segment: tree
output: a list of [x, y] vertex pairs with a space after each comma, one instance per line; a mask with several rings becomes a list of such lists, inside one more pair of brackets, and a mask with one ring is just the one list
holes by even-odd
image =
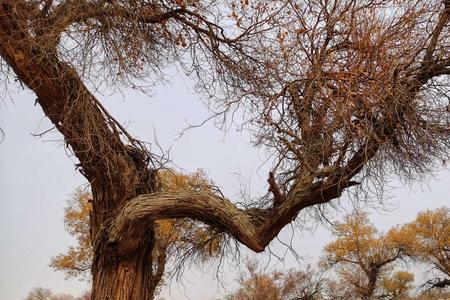
[[26, 299], [24, 300], [49, 300], [51, 295], [53, 294], [51, 290], [40, 287], [34, 287], [29, 293]]
[[54, 294], [51, 290], [40, 287], [36, 287], [31, 290], [25, 300], [75, 300], [75, 299], [72, 295], [66, 294]]
[[81, 278], [85, 277], [91, 268], [93, 252], [92, 247], [89, 228], [89, 216], [92, 209], [91, 200], [91, 194], [79, 188], [68, 202], [65, 211], [64, 219], [65, 227], [69, 234], [75, 237], [77, 241], [77, 245], [68, 249], [67, 253], [58, 255], [51, 260], [50, 266], [56, 270], [64, 270], [67, 277], [77, 277]]
[[242, 274], [238, 281], [240, 286], [237, 291], [227, 297], [226, 300], [263, 300], [267, 299], [280, 300], [308, 300], [321, 299], [321, 294], [325, 284], [325, 279], [316, 271], [309, 266], [303, 271], [290, 270], [284, 273], [276, 271], [269, 273], [264, 273], [258, 270], [256, 262], [252, 261], [247, 261], [247, 268], [248, 274]]
[[382, 286], [382, 279], [391, 272], [393, 264], [404, 256], [404, 250], [394, 242], [389, 234], [379, 234], [376, 228], [370, 224], [366, 213], [356, 212], [345, 217], [345, 221], [336, 225], [333, 233], [336, 239], [325, 247], [325, 255], [321, 263], [324, 268], [336, 267], [341, 281], [345, 284], [352, 287], [353, 294], [363, 299], [369, 299], [375, 296]]
[[[227, 235], [256, 252], [260, 252], [304, 209], [328, 203], [361, 182], [359, 191], [374, 191], [372, 184], [382, 187], [386, 175], [398, 174], [405, 179], [420, 178], [435, 166], [435, 161], [448, 160], [450, 132], [446, 96], [449, 86], [449, 8], [446, 1], [348, 0], [230, 1], [226, 3], [210, 0], [187, 1], [151, 0], [118, 1], [26, 0], [0, 0], [0, 67], [5, 83], [12, 76], [36, 94], [36, 100], [77, 158], [80, 171], [90, 183], [93, 198], [90, 229], [94, 253], [92, 269], [93, 279], [92, 299], [151, 299], [162, 276], [158, 271], [158, 259], [153, 253], [160, 241], [155, 231], [155, 221], [176, 218], [187, 218], [201, 222]], [[273, 152], [274, 166], [268, 177], [269, 195], [243, 208], [218, 192], [193, 191], [185, 192], [160, 192], [157, 178], [158, 162], [154, 155], [111, 116], [85, 83], [100, 85], [106, 82], [109, 88], [138, 87], [143, 79], [159, 79], [163, 68], [173, 61], [178, 62], [197, 79], [219, 121], [238, 106], [246, 106], [246, 121], [253, 130], [255, 144]]]
[[414, 280], [414, 274], [408, 272], [402, 271], [397, 271], [390, 277], [385, 277], [383, 280], [383, 287], [384, 291], [383, 298], [392, 299], [399, 299], [402, 297], [408, 296], [408, 291], [412, 288], [411, 284]]
[[426, 284], [431, 288], [439, 288], [444, 289], [450, 286], [450, 209], [446, 207], [442, 207], [435, 210], [429, 210], [418, 214], [415, 220], [400, 227], [395, 231], [397, 243], [402, 246], [413, 260], [429, 265], [433, 269], [446, 277], [432, 280], [428, 280]]
[[352, 287], [351, 287], [343, 280], [336, 281], [334, 280], [328, 280], [326, 281], [325, 292], [325, 299], [332, 300], [351, 300], [356, 299], [356, 297], [353, 291]]

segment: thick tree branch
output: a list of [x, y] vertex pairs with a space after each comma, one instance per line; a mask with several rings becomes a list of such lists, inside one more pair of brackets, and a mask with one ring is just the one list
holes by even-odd
[[229, 200], [211, 193], [202, 191], [194, 192], [178, 192], [141, 195], [128, 202], [115, 218], [108, 231], [110, 244], [119, 244], [123, 241], [127, 241], [128, 237], [136, 235], [136, 224], [142, 224], [142, 222], [173, 218], [190, 218], [204, 223], [226, 232], [255, 252], [261, 252], [276, 236], [282, 228], [293, 220], [300, 210], [319, 203], [324, 203], [340, 196], [342, 189], [359, 184], [351, 181], [346, 183], [325, 185], [321, 182], [313, 185], [295, 196], [295, 198], [285, 202], [275, 209], [259, 210], [250, 209], [246, 210], [239, 209]]
[[438, 18], [437, 24], [432, 33], [430, 42], [426, 50], [423, 62], [423, 67], [427, 68], [426, 67], [432, 60], [433, 55], [438, 44], [439, 38], [446, 25], [447, 25], [450, 20], [450, 9], [446, 3], [444, 9], [441, 13]]
[[268, 180], [269, 186], [269, 190], [273, 195], [274, 199], [273, 203], [273, 207], [276, 207], [280, 205], [285, 200], [285, 196], [284, 195], [280, 190], [276, 182], [273, 172], [269, 172], [269, 176]]
[[138, 23], [143, 25], [156, 24], [160, 24], [172, 18], [184, 26], [188, 27], [202, 35], [209, 37], [216, 41], [223, 43], [230, 43], [239, 39], [240, 35], [234, 39], [229, 39], [225, 37], [223, 28], [209, 21], [203, 16], [184, 7], [171, 8], [163, 7], [159, 7], [153, 4], [148, 4], [141, 6], [134, 6], [129, 3], [124, 5], [109, 1], [102, 1], [90, 2], [82, 0], [83, 1], [65, 1], [58, 5], [50, 15], [44, 27], [51, 30], [44, 33], [55, 42], [59, 41], [60, 36], [71, 26], [75, 24], [87, 24], [91, 21], [94, 20], [100, 24], [102, 28], [109, 28], [112, 22], [119, 19], [126, 23]]
[[436, 278], [432, 280], [428, 280], [425, 284], [421, 285], [427, 287], [427, 290], [440, 289], [445, 289], [445, 288], [450, 286], [450, 279], [444, 278], [445, 279], [437, 278]]
[[110, 242], [119, 242], [127, 237], [127, 232], [134, 230], [133, 223], [145, 220], [157, 220], [173, 218], [189, 218], [194, 219], [223, 230], [229, 233], [242, 243], [254, 251], [261, 252], [264, 248], [262, 245], [257, 233], [257, 224], [253, 223], [250, 216], [244, 211], [238, 208], [228, 200], [213, 194], [206, 192], [198, 191], [200, 192], [184, 192], [158, 193], [146, 195], [141, 195], [129, 201], [117, 216], [109, 232]]
[[[0, 7], [0, 54], [14, 71], [18, 78], [22, 82], [34, 92], [38, 98], [36, 100], [54, 125], [63, 134], [66, 141], [71, 146], [82, 165], [93, 159], [97, 160], [95, 168], [101, 167], [106, 158], [101, 158], [100, 139], [105, 138], [112, 145], [121, 144], [118, 134], [114, 133], [110, 128], [101, 109], [97, 104], [97, 100], [81, 81], [75, 71], [67, 64], [59, 61], [57, 57], [40, 53], [45, 50], [29, 42], [34, 40], [29, 33], [25, 30], [24, 25], [10, 1], [4, 1]], [[87, 120], [94, 121], [97, 135], [92, 135], [88, 128], [82, 126]], [[74, 109], [77, 104], [84, 106], [84, 115]], [[106, 172], [106, 164], [102, 169]]]
[[[173, 218], [189, 218], [197, 220], [226, 232], [255, 252], [261, 252], [278, 234], [286, 225], [293, 221], [300, 211], [311, 206], [328, 202], [341, 196], [343, 189], [360, 184], [351, 180], [377, 152], [381, 145], [379, 137], [372, 137], [357, 151], [342, 170], [336, 173], [325, 181], [319, 181], [303, 189], [294, 189], [287, 195], [285, 200], [277, 206], [264, 210], [243, 210], [238, 208], [229, 200], [211, 193], [205, 192], [162, 193], [145, 195], [141, 195], [128, 202], [115, 218], [107, 230], [109, 235], [109, 243], [121, 245], [121, 241], [126, 241], [128, 237], [139, 235], [139, 230], [136, 225], [148, 221]], [[389, 134], [389, 129], [378, 129], [380, 136]]]
[[149, 5], [147, 9], [139, 8], [134, 8], [140, 11], [135, 13], [129, 9], [133, 7], [126, 7], [110, 1], [99, 1], [95, 2], [81, 1], [65, 1], [58, 5], [50, 16], [46, 27], [51, 28], [54, 36], [59, 36], [72, 25], [76, 23], [82, 23], [86, 22], [90, 19], [95, 19], [100, 23], [108, 22], [118, 16], [130, 22], [136, 21], [141, 23], [154, 24], [163, 22], [180, 14], [187, 13], [187, 10], [183, 8], [174, 9], [163, 12], [158, 11], [155, 7]]

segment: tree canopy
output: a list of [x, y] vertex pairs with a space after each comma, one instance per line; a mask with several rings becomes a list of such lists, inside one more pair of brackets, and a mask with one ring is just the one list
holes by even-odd
[[386, 292], [383, 294], [384, 298], [391, 299], [397, 299], [402, 296], [408, 296], [408, 291], [412, 288], [411, 284], [414, 280], [414, 274], [408, 272], [402, 271], [397, 271], [390, 277], [384, 278], [383, 283], [383, 287]]
[[418, 214], [415, 220], [400, 227], [393, 231], [398, 244], [400, 244], [414, 261], [418, 261], [427, 265], [433, 270], [437, 271], [437, 276], [445, 276], [442, 278], [437, 278], [433, 280], [429, 280], [426, 284], [431, 288], [441, 288], [450, 287], [450, 210], [447, 206], [434, 210], [429, 210]]
[[310, 300], [321, 299], [325, 284], [325, 279], [321, 277], [320, 273], [309, 266], [304, 270], [299, 271], [292, 269], [288, 271], [284, 272], [275, 271], [271, 273], [264, 273], [258, 269], [258, 265], [256, 261], [247, 261], [247, 274], [241, 274], [238, 280], [239, 286], [238, 290], [226, 297], [227, 300], [263, 300], [267, 299], [282, 300]]
[[374, 226], [370, 224], [367, 215], [363, 213], [356, 212], [347, 216], [344, 222], [336, 225], [334, 232], [336, 239], [325, 247], [325, 255], [321, 263], [325, 267], [337, 267], [341, 280], [346, 284], [352, 287], [353, 294], [365, 299], [382, 295], [383, 284], [391, 291], [398, 278], [394, 276], [393, 279], [387, 279], [383, 282], [383, 278], [388, 277], [396, 263], [406, 255], [403, 249], [394, 241], [389, 233], [385, 234], [380, 234]]

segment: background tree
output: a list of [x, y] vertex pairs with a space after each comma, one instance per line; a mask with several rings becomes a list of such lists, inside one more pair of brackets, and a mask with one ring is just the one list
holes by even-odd
[[334, 300], [351, 300], [356, 299], [356, 297], [351, 286], [349, 286], [347, 282], [343, 280], [328, 280], [326, 281], [325, 290], [324, 295], [325, 293], [325, 299]]
[[402, 271], [397, 271], [390, 277], [385, 277], [383, 280], [383, 288], [384, 292], [382, 296], [388, 299], [401, 299], [408, 296], [409, 290], [413, 287], [411, 284], [414, 280], [414, 274], [408, 272]]
[[40, 287], [34, 287], [29, 293], [25, 300], [49, 300], [51, 295], [54, 293], [51, 290]]
[[354, 212], [353, 214], [347, 215], [343, 223], [338, 223], [334, 228], [333, 235], [336, 237], [334, 241], [325, 246], [325, 255], [321, 263], [324, 268], [336, 268], [342, 282], [352, 287], [353, 294], [363, 299], [369, 299], [376, 296], [383, 284], [383, 277], [389, 275], [392, 270], [393, 265], [404, 256], [404, 251], [394, 242], [389, 234], [380, 234], [374, 226], [368, 220], [367, 214], [359, 212]]
[[[141, 0], [130, 1], [0, 0], [0, 40], [1, 72], [8, 78], [12, 76], [35, 93], [36, 100], [77, 158], [80, 171], [90, 183], [93, 198], [90, 228], [93, 247], [93, 299], [151, 299], [162, 276], [154, 250], [160, 247], [160, 237], [156, 233], [155, 221], [178, 218], [197, 220], [231, 237], [256, 252], [260, 252], [304, 209], [329, 202], [341, 196], [343, 191], [364, 181], [359, 191], [370, 191], [373, 184], [382, 187], [386, 174], [396, 174], [405, 179], [421, 178], [435, 166], [435, 161], [448, 160], [450, 131], [447, 94], [449, 89], [450, 41], [448, 26], [450, 15], [448, 1], [349, 0], [231, 1], [226, 3], [204, 0], [197, 1]], [[224, 121], [237, 105], [244, 106], [248, 123], [253, 126], [255, 144], [273, 152], [274, 164], [268, 178], [270, 194], [245, 206], [238, 206], [218, 192], [160, 192], [157, 177], [159, 167], [156, 157], [114, 119], [91, 91], [106, 81], [113, 88], [136, 87], [142, 80], [160, 78], [162, 69], [174, 60], [180, 63], [197, 78], [198, 87], [207, 92], [210, 106]], [[89, 89], [84, 82], [98, 85]]]
[[90, 213], [92, 209], [92, 194], [81, 189], [78, 189], [68, 201], [64, 216], [64, 222], [66, 230], [77, 240], [76, 246], [69, 247], [69, 248], [65, 254], [60, 254], [52, 258], [51, 261], [50, 266], [56, 270], [62, 270], [66, 273], [66, 277], [77, 277], [81, 279], [89, 276], [89, 272], [92, 264], [93, 251], [91, 242], [89, 220]]
[[53, 293], [50, 289], [46, 289], [41, 287], [36, 287], [31, 290], [25, 300], [75, 300], [75, 297], [71, 295], [67, 294], [53, 294]]
[[445, 277], [426, 281], [428, 282], [425, 284], [432, 288], [443, 288], [450, 287], [450, 209], [446, 207], [442, 207], [435, 210], [429, 210], [418, 214], [415, 220], [400, 227], [395, 232], [397, 243], [401, 245], [412, 259], [430, 266], [432, 270], [436, 270], [439, 274]]
[[267, 299], [282, 300], [309, 300], [320, 299], [325, 283], [325, 279], [316, 271], [309, 266], [303, 271], [290, 270], [286, 272], [281, 272], [275, 271], [271, 273], [265, 273], [258, 270], [256, 261], [247, 261], [247, 274], [242, 274], [238, 281], [240, 286], [237, 291], [225, 298], [228, 300], [263, 300]]

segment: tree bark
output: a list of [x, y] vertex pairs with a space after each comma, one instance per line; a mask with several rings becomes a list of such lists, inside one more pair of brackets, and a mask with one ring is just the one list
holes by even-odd
[[364, 294], [362, 298], [364, 300], [368, 300], [372, 299], [375, 291], [378, 274], [373, 274], [369, 277], [369, 281], [364, 292]]
[[152, 263], [153, 259], [152, 254], [155, 241], [152, 228], [148, 228], [147, 234], [142, 239], [137, 249], [132, 253], [124, 257], [111, 256], [108, 251], [97, 251], [95, 254], [94, 263], [92, 267], [93, 280], [92, 293], [93, 299], [106, 299], [110, 300], [127, 299], [131, 300], [148, 299], [153, 299], [159, 281], [154, 276]]
[[[100, 299], [117, 300], [121, 299], [128, 300], [153, 299], [155, 294], [156, 289], [161, 279], [162, 275], [155, 267], [154, 262], [165, 264], [165, 259], [161, 262], [160, 258], [161, 254], [157, 250], [157, 242], [155, 238], [154, 222], [147, 222], [144, 224], [137, 224], [139, 227], [139, 235], [129, 231], [127, 237], [123, 243], [119, 244], [105, 243], [107, 236], [107, 232], [103, 229], [104, 224], [92, 224], [92, 232], [97, 232], [96, 237], [92, 237], [94, 248], [94, 258], [92, 268], [93, 283], [92, 288], [92, 299], [96, 300]], [[123, 194], [117, 187], [109, 186], [98, 186], [95, 182], [92, 185], [94, 199], [93, 203], [103, 203], [107, 201], [106, 197]], [[92, 212], [98, 215], [103, 214], [98, 208]], [[92, 219], [105, 219], [104, 215]], [[133, 186], [128, 188], [132, 190]]]
[[153, 299], [156, 288], [162, 276], [161, 272], [154, 272], [153, 262], [160, 262], [157, 256], [162, 255], [155, 250], [155, 239], [153, 222], [139, 224], [139, 235], [128, 232], [126, 247], [119, 247], [105, 243], [107, 235], [104, 227], [127, 201], [143, 193], [153, 193], [157, 188], [155, 172], [148, 165], [149, 161], [144, 151], [134, 144], [132, 139], [128, 138], [129, 144], [124, 143], [121, 136], [128, 135], [115, 120], [110, 117], [95, 97], [82, 82], [77, 73], [71, 66], [59, 60], [58, 55], [40, 44], [27, 30], [26, 18], [21, 17], [20, 1], [0, 0], [0, 55], [15, 72], [17, 79], [33, 91], [37, 97], [36, 101], [42, 108], [45, 114], [60, 132], [80, 162], [81, 172], [90, 181], [93, 197], [91, 219], [91, 239], [94, 246], [94, 261], [92, 271], [93, 279], [92, 300], [132, 300]]

